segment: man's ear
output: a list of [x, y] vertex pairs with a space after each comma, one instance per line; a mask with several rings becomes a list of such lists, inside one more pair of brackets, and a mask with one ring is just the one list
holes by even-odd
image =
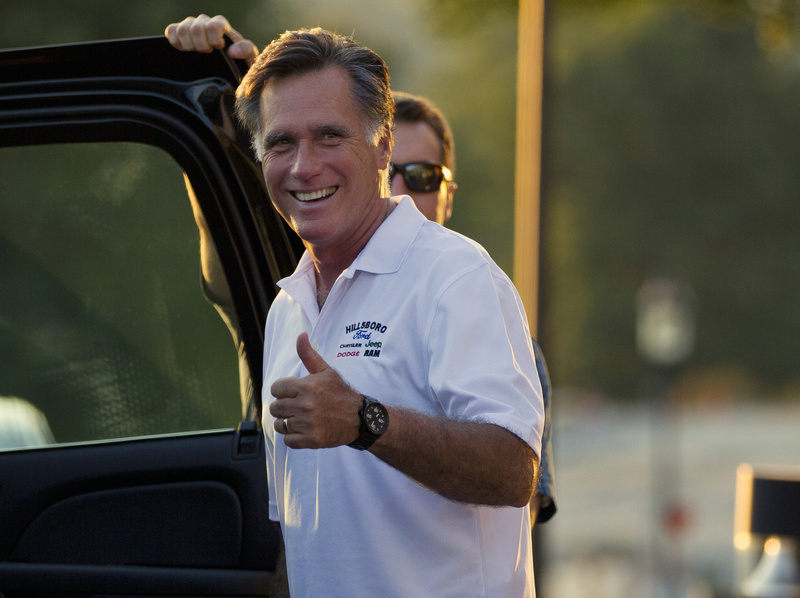
[[380, 170], [385, 170], [388, 166], [391, 158], [393, 143], [393, 137], [391, 127], [389, 124], [384, 124], [381, 128], [377, 148], [379, 152], [379, 162]]
[[447, 187], [447, 196], [446, 201], [444, 219], [446, 223], [452, 215], [453, 207], [453, 201], [455, 192], [458, 186], [455, 182], [450, 182]]

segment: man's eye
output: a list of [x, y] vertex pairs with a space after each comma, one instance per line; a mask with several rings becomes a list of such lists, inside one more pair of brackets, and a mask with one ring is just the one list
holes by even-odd
[[289, 139], [277, 139], [266, 144], [266, 151], [274, 151], [283, 149], [289, 146]]

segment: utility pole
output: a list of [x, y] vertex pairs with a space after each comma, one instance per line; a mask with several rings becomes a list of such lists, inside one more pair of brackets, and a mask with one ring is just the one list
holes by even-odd
[[538, 327], [538, 298], [540, 238], [540, 210], [542, 119], [544, 32], [544, 0], [519, 0], [516, 131], [514, 259], [513, 278], [526, 310], [532, 335], [536, 336]]
[[[544, 61], [544, 0], [519, 0], [516, 129], [514, 257], [513, 279], [526, 311], [531, 334], [538, 338], [540, 234], [540, 210], [543, 83]], [[545, 595], [541, 585], [541, 575], [547, 568], [541, 525], [536, 525], [532, 534], [534, 558], [534, 569], [541, 574], [537, 582], [537, 595]]]

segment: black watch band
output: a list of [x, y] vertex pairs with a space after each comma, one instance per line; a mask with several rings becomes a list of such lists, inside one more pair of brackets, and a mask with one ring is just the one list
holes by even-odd
[[388, 412], [384, 406], [376, 400], [363, 394], [363, 403], [362, 407], [359, 411], [360, 424], [359, 435], [357, 439], [348, 445], [349, 446], [358, 450], [368, 450], [372, 445], [386, 430], [389, 424], [389, 417]]

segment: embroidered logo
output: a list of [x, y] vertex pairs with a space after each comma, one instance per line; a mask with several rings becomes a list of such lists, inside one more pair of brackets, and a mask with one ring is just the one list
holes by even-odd
[[[350, 350], [338, 352], [337, 357], [380, 357], [383, 341], [372, 337], [376, 334], [382, 334], [386, 333], [388, 326], [376, 321], [363, 321], [350, 324], [345, 327], [345, 335], [347, 335], [347, 340], [341, 343], [339, 349], [363, 348], [363, 352]], [[367, 341], [365, 342], [350, 342], [352, 341]]]
[[387, 326], [383, 325], [379, 322], [364, 321], [366, 322], [355, 323], [348, 325], [345, 330], [346, 334], [352, 333], [358, 330], [369, 330], [376, 331], [384, 334], [387, 330]]
[[366, 357], [380, 357], [380, 349], [382, 346], [382, 342], [374, 341], [370, 341], [365, 344], [365, 347], [370, 347], [365, 350], [364, 355]]

